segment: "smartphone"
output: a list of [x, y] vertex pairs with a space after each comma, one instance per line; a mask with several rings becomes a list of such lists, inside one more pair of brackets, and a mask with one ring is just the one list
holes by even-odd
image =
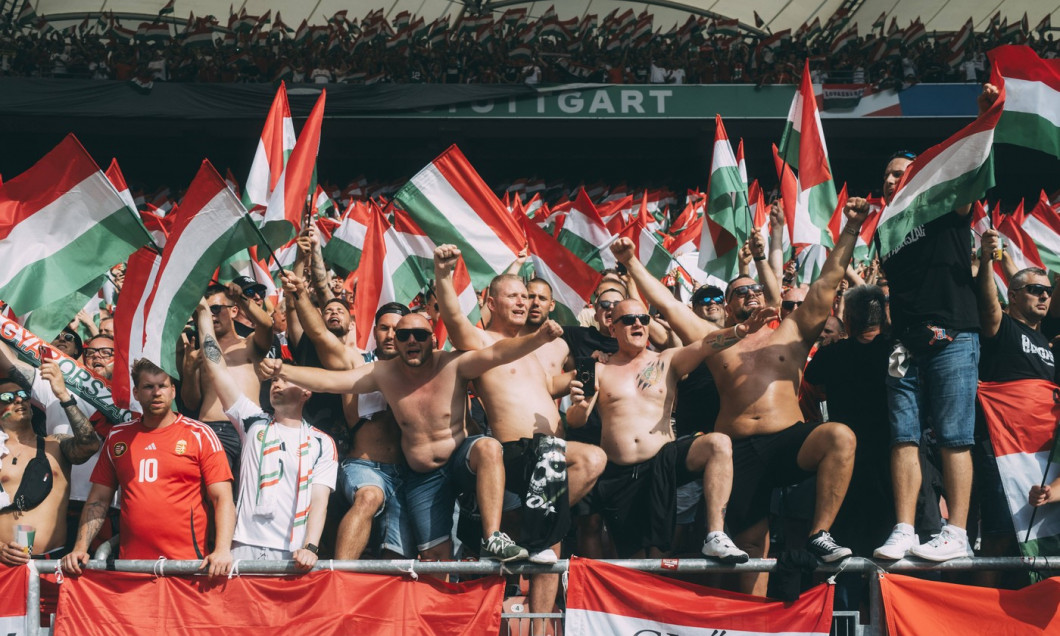
[[595, 369], [596, 360], [588, 356], [582, 356], [576, 358], [575, 364], [576, 368], [576, 374], [575, 379], [582, 383], [583, 387], [583, 393], [586, 399], [591, 398], [595, 393], [596, 388]]

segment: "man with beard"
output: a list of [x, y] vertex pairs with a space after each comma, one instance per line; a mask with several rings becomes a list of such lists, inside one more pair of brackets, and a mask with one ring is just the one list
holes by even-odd
[[612, 328], [620, 349], [604, 364], [596, 364], [596, 388], [587, 400], [580, 380], [571, 385], [572, 405], [568, 412], [568, 424], [573, 427], [583, 424], [598, 401], [603, 422], [601, 442], [609, 462], [595, 489], [620, 558], [653, 557], [669, 552], [676, 519], [676, 487], [701, 478], [707, 509], [707, 539], [701, 551], [707, 556], [731, 563], [747, 562], [748, 554], [736, 547], [724, 532], [724, 509], [733, 484], [732, 444], [727, 436], [716, 432], [676, 440], [670, 422], [677, 380], [692, 371], [702, 360], [722, 351], [762, 328], [777, 313], [773, 308], [754, 312], [747, 321], [706, 336], [697, 342], [656, 353], [648, 350], [649, 313], [638, 299], [620, 301], [612, 310]]
[[[850, 556], [851, 551], [835, 543], [828, 532], [847, 490], [853, 463], [856, 439], [848, 427], [835, 422], [815, 424], [803, 422], [796, 393], [807, 356], [831, 311], [837, 287], [850, 260], [859, 229], [869, 209], [866, 200], [852, 197], [843, 209], [848, 221], [818, 278], [807, 291], [804, 302], [775, 327], [766, 327], [735, 345], [706, 359], [722, 399], [715, 430], [733, 439], [733, 488], [726, 520], [737, 544], [754, 558], [764, 558], [768, 548], [768, 514], [772, 488], [791, 485], [817, 473], [816, 503], [807, 550], [828, 563]], [[683, 320], [685, 308], [636, 260], [634, 244], [628, 239], [619, 239], [611, 247], [618, 261], [624, 263], [646, 299], [663, 313], [684, 343], [695, 341], [717, 329], [708, 322]], [[746, 276], [730, 281], [727, 291], [727, 324], [732, 325], [745, 320], [764, 305], [763, 285]], [[743, 591], [764, 595], [767, 577], [757, 572], [742, 581]]]
[[[204, 299], [213, 317], [213, 327], [230, 372], [244, 394], [259, 404], [260, 383], [254, 371], [256, 364], [266, 355], [272, 344], [272, 320], [267, 312], [244, 296], [238, 285], [232, 284], [228, 286], [210, 286]], [[201, 362], [201, 350], [185, 351], [183, 376], [180, 389], [184, 408], [198, 411], [198, 419], [211, 428], [220, 439], [233, 474], [238, 474], [241, 450], [240, 438], [228, 419], [211, 383], [203, 381], [200, 374]], [[238, 336], [233, 321], [241, 309], [256, 325], [253, 336], [249, 338]]]
[[[529, 302], [526, 321], [520, 332], [521, 336], [537, 330], [549, 317], [555, 306], [551, 285], [542, 278], [533, 278], [526, 284]], [[553, 341], [535, 350], [534, 354], [547, 374], [552, 376], [561, 374], [569, 351], [565, 339], [561, 338]], [[565, 335], [567, 327], [563, 327]]]
[[561, 328], [550, 320], [532, 335], [503, 340], [492, 347], [470, 352], [435, 351], [430, 322], [421, 314], [410, 314], [399, 319], [395, 332], [398, 357], [345, 371], [330, 371], [288, 366], [275, 359], [264, 360], [260, 366], [263, 377], [280, 378], [314, 391], [362, 394], [380, 391], [390, 406], [402, 432], [401, 443], [410, 471], [406, 484], [406, 497], [421, 558], [451, 559], [451, 532], [456, 494], [474, 489], [482, 516], [483, 538], [479, 555], [505, 561], [527, 558], [527, 552], [500, 530], [505, 478], [500, 443], [483, 435], [468, 436], [466, 429], [466, 384], [491, 369], [524, 357], [539, 346], [558, 337]]
[[[400, 447], [400, 431], [392, 413], [379, 391], [360, 395], [341, 395], [345, 434], [339, 446], [346, 450], [339, 474], [339, 486], [350, 508], [344, 512], [335, 533], [335, 557], [339, 559], [359, 559], [366, 549], [372, 532], [373, 520], [379, 519], [384, 536], [381, 547], [399, 557], [413, 557], [406, 514], [402, 510], [405, 468]], [[285, 291], [294, 307], [305, 338], [312, 343], [323, 368], [333, 370], [349, 370], [380, 360], [390, 360], [397, 356], [395, 329], [399, 320], [409, 313], [409, 308], [398, 303], [386, 303], [376, 311], [374, 331], [376, 349], [363, 354], [348, 348], [339, 332], [347, 326], [338, 302], [329, 302], [323, 315], [311, 304], [305, 281], [294, 273], [284, 274]]]

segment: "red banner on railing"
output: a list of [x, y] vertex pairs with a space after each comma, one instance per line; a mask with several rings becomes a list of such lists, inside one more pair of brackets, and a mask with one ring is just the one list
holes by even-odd
[[6, 567], [0, 566], [0, 634], [11, 636], [25, 634], [26, 628], [28, 581], [28, 567]]
[[597, 636], [605, 634], [641, 634], [645, 635], [672, 634], [771, 634], [827, 636], [831, 627], [833, 603], [831, 587], [823, 584], [802, 593], [798, 601], [787, 603], [715, 589], [591, 560], [572, 558], [570, 563], [565, 634], [569, 636]]
[[453, 585], [424, 576], [415, 581], [403, 576], [320, 571], [301, 576], [265, 577], [246, 575], [226, 579], [155, 577], [151, 575], [97, 571], [89, 571], [79, 577], [68, 577], [61, 586], [55, 631], [56, 636], [89, 636], [111, 634], [156, 636], [173, 633], [263, 635], [270, 634], [369, 634], [385, 636], [498, 634], [500, 624], [504, 579], [496, 576]]
[[1007, 636], [1037, 636], [1060, 633], [1060, 578], [1051, 578], [1019, 590], [1005, 590], [931, 581], [893, 574], [886, 574], [880, 579], [886, 615], [887, 633], [893, 636], [965, 636], [969, 634], [1003, 634]]

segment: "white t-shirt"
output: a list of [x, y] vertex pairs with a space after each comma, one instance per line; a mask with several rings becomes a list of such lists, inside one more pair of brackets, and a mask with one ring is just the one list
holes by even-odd
[[[282, 445], [282, 476], [272, 495], [283, 504], [277, 507], [291, 513], [267, 518], [255, 514], [262, 441], [271, 417], [243, 395], [225, 414], [239, 432], [243, 450], [241, 458], [240, 479], [234, 540], [244, 544], [287, 551], [303, 548], [305, 542], [306, 524], [294, 527], [299, 458], [298, 453], [302, 433], [301, 429], [276, 424], [276, 430]], [[309, 460], [312, 464], [312, 478], [308, 488], [319, 483], [334, 491], [337, 475], [337, 452], [331, 436], [303, 423], [309, 439]]]

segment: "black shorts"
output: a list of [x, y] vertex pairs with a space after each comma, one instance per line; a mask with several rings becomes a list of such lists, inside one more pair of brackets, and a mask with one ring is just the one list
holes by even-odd
[[726, 523], [731, 534], [739, 534], [768, 516], [771, 493], [774, 488], [793, 485], [813, 476], [813, 472], [802, 470], [797, 464], [797, 456], [808, 436], [820, 423], [798, 422], [783, 430], [769, 434], [757, 435], [733, 440], [733, 487], [726, 514]]
[[234, 492], [238, 493], [238, 480], [240, 471], [241, 453], [242, 444], [238, 432], [230, 420], [204, 422], [217, 436], [226, 455], [233, 477]]
[[620, 465], [608, 462], [594, 489], [594, 503], [603, 516], [620, 558], [627, 558], [639, 550], [655, 547], [664, 552], [670, 549], [676, 518], [676, 487], [700, 478], [702, 474], [687, 471], [686, 459], [695, 437], [688, 437], [664, 445], [654, 457], [638, 464]]

